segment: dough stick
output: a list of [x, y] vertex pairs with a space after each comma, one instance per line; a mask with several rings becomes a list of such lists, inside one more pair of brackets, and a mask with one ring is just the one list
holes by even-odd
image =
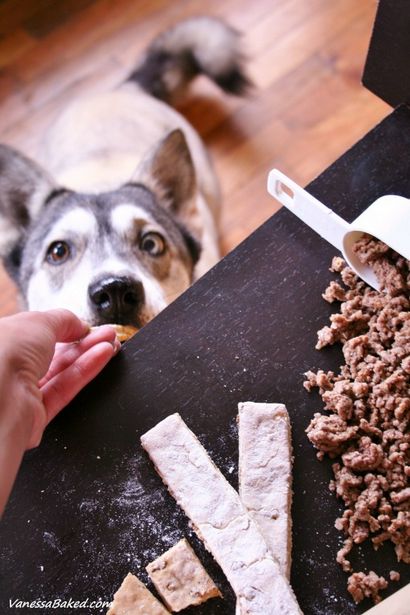
[[153, 461], [159, 474], [173, 496], [193, 523], [196, 531], [223, 570], [236, 595], [242, 615], [293, 615], [301, 613], [293, 592], [287, 580], [281, 573], [277, 563], [270, 554], [260, 530], [243, 505], [237, 493], [229, 484], [209, 457], [203, 447], [178, 414], [172, 414], [141, 437], [142, 445]]
[[169, 615], [169, 612], [153, 595], [138, 578], [130, 573], [128, 573], [120, 587], [115, 594], [114, 599], [109, 610], [106, 615]]
[[282, 573], [289, 579], [291, 564], [291, 516], [290, 512], [292, 495], [292, 453], [289, 417], [286, 408], [283, 404], [246, 402], [238, 404], [239, 416], [239, 494], [242, 502], [259, 527], [270, 551], [278, 562]]

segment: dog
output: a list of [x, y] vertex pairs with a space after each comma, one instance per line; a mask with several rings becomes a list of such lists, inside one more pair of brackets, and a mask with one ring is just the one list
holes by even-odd
[[218, 261], [218, 214], [220, 202], [219, 185], [203, 142], [188, 121], [171, 106], [184, 92], [192, 79], [199, 74], [205, 74], [226, 92], [236, 95], [245, 93], [250, 83], [243, 71], [238, 33], [220, 20], [209, 17], [196, 17], [180, 22], [154, 39], [136, 69], [115, 89], [74, 102], [53, 122], [43, 138], [38, 163], [8, 145], [0, 145], [0, 256], [8, 273], [18, 286], [23, 309], [39, 310], [61, 307], [69, 309], [93, 326], [109, 323], [142, 327]]

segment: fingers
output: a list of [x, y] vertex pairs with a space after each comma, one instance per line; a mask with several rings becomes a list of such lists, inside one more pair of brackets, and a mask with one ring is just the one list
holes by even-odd
[[55, 415], [75, 397], [80, 390], [94, 378], [109, 361], [115, 353], [113, 345], [107, 341], [103, 341], [93, 346], [87, 350], [71, 364], [62, 371], [58, 373], [42, 386], [43, 401], [47, 414], [47, 422], [50, 422]]
[[55, 337], [55, 342], [72, 342], [77, 341], [86, 335], [89, 330], [89, 325], [80, 319], [67, 309], [55, 309], [40, 313], [38, 313], [46, 325], [52, 332]]
[[76, 361], [79, 357], [96, 344], [103, 342], [109, 342], [113, 347], [115, 352], [120, 349], [120, 344], [117, 340], [115, 331], [112, 326], [107, 325], [99, 327], [88, 334], [81, 340], [77, 343], [69, 344], [62, 343], [56, 345], [56, 350], [49, 369], [46, 375], [40, 380], [39, 385], [41, 387], [48, 381]]

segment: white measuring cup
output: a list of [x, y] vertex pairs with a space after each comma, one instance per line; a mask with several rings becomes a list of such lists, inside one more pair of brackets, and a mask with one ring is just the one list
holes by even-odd
[[382, 196], [375, 201], [360, 215], [350, 224], [278, 170], [274, 169], [268, 175], [268, 192], [293, 213], [343, 254], [344, 259], [355, 272], [361, 278], [376, 290], [380, 290], [380, 285], [371, 266], [361, 263], [353, 249], [354, 243], [366, 233], [382, 241], [405, 258], [410, 260], [410, 199], [395, 195]]

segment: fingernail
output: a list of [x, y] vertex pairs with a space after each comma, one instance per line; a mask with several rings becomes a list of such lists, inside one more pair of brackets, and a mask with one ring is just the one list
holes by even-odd
[[120, 350], [121, 348], [121, 344], [116, 338], [113, 343], [114, 354], [117, 354]]

